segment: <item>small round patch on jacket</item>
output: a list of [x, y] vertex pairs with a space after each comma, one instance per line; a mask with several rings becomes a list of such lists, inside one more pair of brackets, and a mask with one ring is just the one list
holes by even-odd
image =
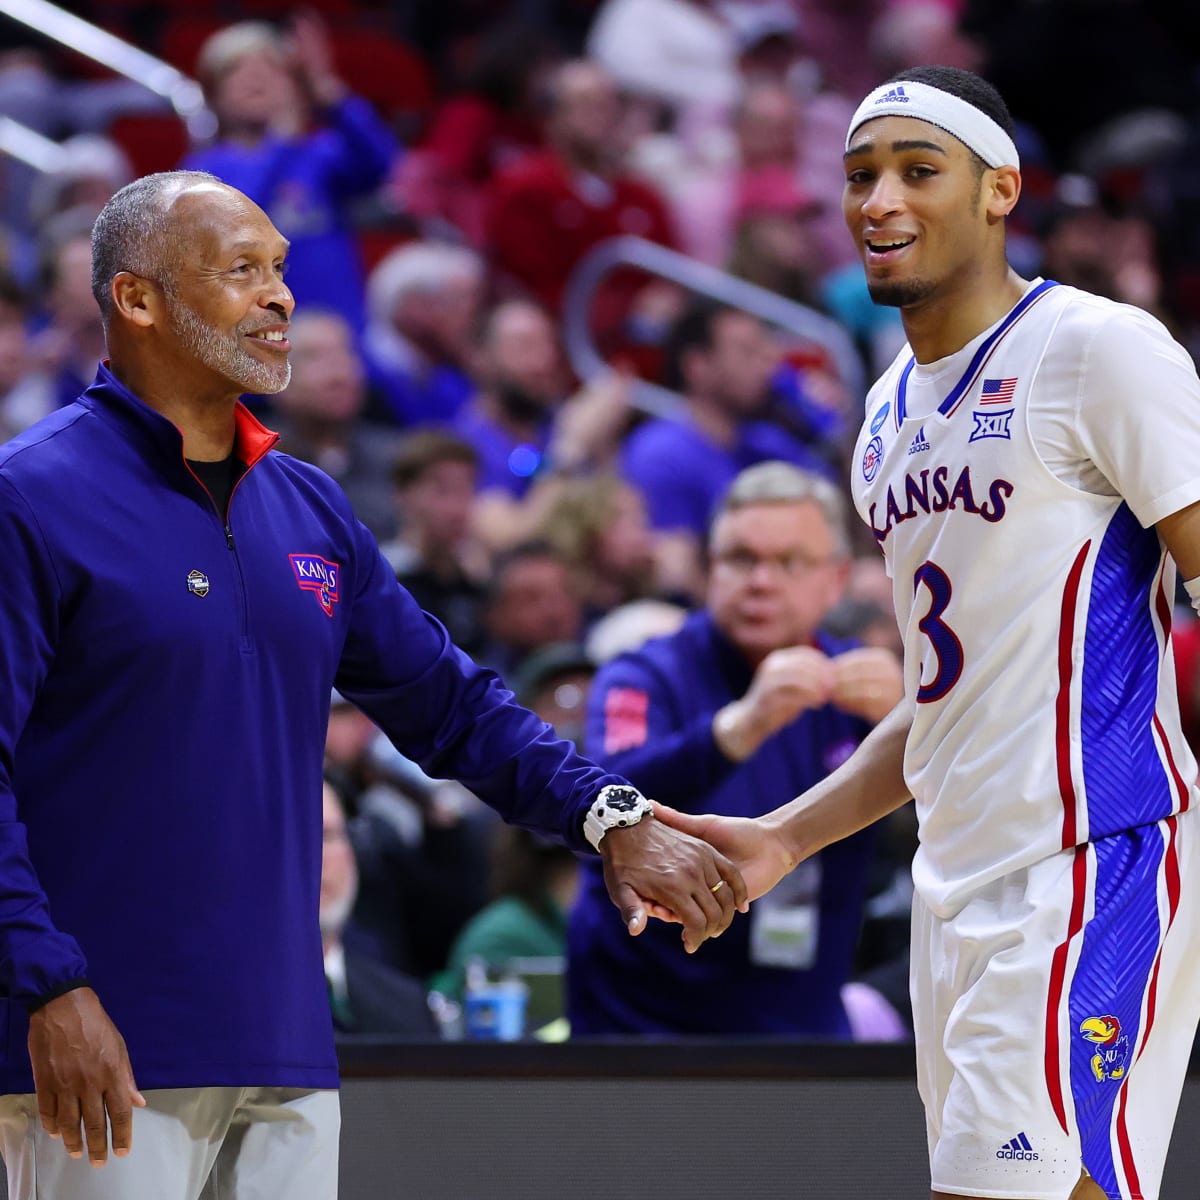
[[198, 570], [193, 570], [188, 573], [187, 580], [187, 587], [189, 592], [201, 598], [207, 596], [210, 590], [210, 581], [204, 573]]

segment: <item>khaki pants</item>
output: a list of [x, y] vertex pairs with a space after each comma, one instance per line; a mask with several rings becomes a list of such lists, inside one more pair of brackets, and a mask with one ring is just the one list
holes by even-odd
[[34, 1095], [0, 1096], [0, 1149], [8, 1172], [9, 1200], [336, 1200], [340, 1111], [337, 1091], [287, 1088], [210, 1087], [145, 1091], [146, 1109], [134, 1109], [132, 1148], [126, 1159], [109, 1158], [103, 1168], [92, 1167], [86, 1159], [70, 1159], [61, 1140], [51, 1139], [40, 1124]]

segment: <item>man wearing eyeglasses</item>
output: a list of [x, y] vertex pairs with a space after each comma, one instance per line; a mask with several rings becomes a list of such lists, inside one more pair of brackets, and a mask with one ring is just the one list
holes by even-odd
[[[656, 639], [602, 667], [592, 687], [585, 740], [588, 753], [666, 804], [729, 815], [757, 816], [819, 780], [840, 764], [903, 694], [900, 662], [890, 651], [840, 642], [821, 631], [822, 622], [841, 597], [849, 567], [844, 501], [838, 489], [820, 476], [777, 460], [742, 470], [717, 508], [708, 539], [707, 603], [672, 636]], [[569, 924], [568, 1004], [573, 1036], [627, 1033], [658, 1035], [763, 1034], [849, 1037], [852, 1029], [840, 994], [851, 970], [865, 900], [873, 841], [859, 834], [822, 852], [801, 875], [792, 874], [786, 894], [773, 892], [699, 955], [686, 955], [669, 929], [648, 928], [635, 944], [607, 914], [602, 874], [585, 865], [581, 892]]]

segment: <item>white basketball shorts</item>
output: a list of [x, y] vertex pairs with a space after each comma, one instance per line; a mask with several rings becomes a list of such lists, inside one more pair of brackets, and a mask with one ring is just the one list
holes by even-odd
[[919, 1089], [926, 1109], [933, 1190], [973, 1197], [1067, 1200], [1084, 1166], [1111, 1200], [1155, 1200], [1200, 1010], [1200, 814], [1186, 813], [1064, 852], [987, 886], [950, 919], [937, 918], [915, 897], [913, 915], [912, 986]]

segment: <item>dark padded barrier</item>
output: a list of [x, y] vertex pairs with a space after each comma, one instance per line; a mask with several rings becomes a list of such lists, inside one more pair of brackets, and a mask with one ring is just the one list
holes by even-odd
[[[780, 1043], [412, 1044], [358, 1041], [340, 1047], [344, 1079], [341, 1200], [708, 1200], [737, 1197], [747, 1200], [833, 1200], [877, 1196], [893, 1200], [928, 1200], [924, 1122], [915, 1086], [911, 1047]], [[1200, 1071], [1193, 1061], [1160, 1200], [1196, 1200], [1200, 1186]]]

